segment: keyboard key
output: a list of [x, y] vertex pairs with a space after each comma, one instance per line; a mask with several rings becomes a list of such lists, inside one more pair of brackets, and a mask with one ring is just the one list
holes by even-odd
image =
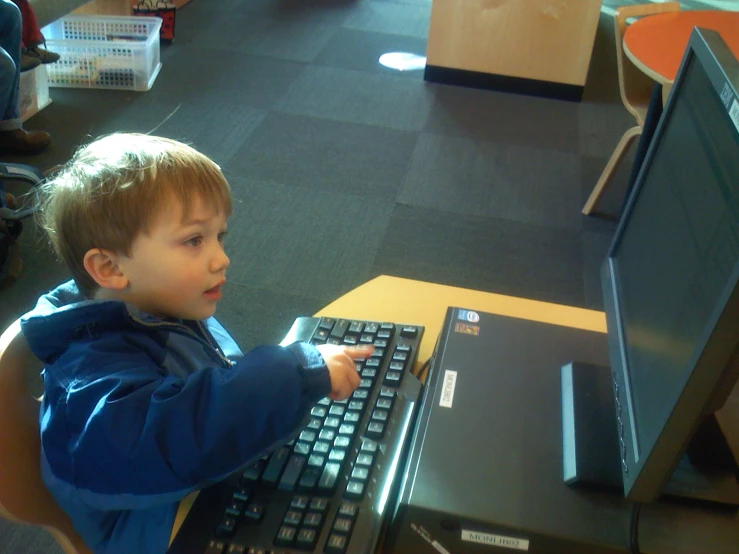
[[246, 547], [243, 545], [236, 543], [231, 543], [228, 548], [226, 552], [228, 554], [245, 554], [246, 552]]
[[247, 484], [252, 483], [258, 481], [264, 468], [265, 464], [265, 460], [260, 459], [247, 466], [242, 475], [242, 484]]
[[351, 437], [344, 435], [340, 435], [336, 437], [333, 443], [335, 447], [345, 449], [349, 447], [351, 443]]
[[360, 500], [364, 496], [365, 488], [366, 484], [364, 482], [352, 479], [350, 479], [347, 484], [345, 493], [345, 497]]
[[307, 528], [303, 527], [298, 533], [295, 543], [294, 547], [301, 549], [311, 549], [315, 546], [318, 537], [315, 529]]
[[234, 517], [225, 516], [218, 525], [216, 529], [216, 536], [228, 536], [232, 535], [236, 527], [236, 521]]
[[324, 551], [327, 554], [345, 554], [348, 544], [348, 537], [341, 535], [332, 533], [328, 537]]
[[314, 512], [309, 512], [304, 515], [303, 522], [303, 526], [309, 527], [320, 528], [323, 518], [322, 514]]
[[312, 467], [307, 467], [303, 472], [301, 476], [298, 485], [298, 489], [306, 491], [311, 491], [315, 488], [320, 477], [322, 473], [320, 469]]
[[385, 376], [383, 384], [390, 387], [398, 387], [402, 379], [402, 373], [395, 371], [388, 371]]
[[293, 544], [295, 537], [297, 533], [297, 528], [285, 525], [282, 525], [279, 529], [274, 541], [275, 544], [281, 546], [290, 546]]
[[358, 466], [353, 469], [351, 474], [351, 478], [360, 481], [366, 481], [369, 476], [369, 468]]
[[322, 429], [319, 435], [319, 439], [325, 441], [329, 442], [334, 440], [336, 436], [336, 430], [332, 429]]
[[310, 501], [310, 497], [303, 495], [299, 495], [293, 497], [290, 504], [290, 507], [297, 510], [302, 510], [306, 509]]
[[324, 512], [328, 509], [329, 505], [328, 499], [321, 497], [313, 497], [310, 503], [309, 509], [315, 511], [320, 512]]
[[405, 326], [400, 330], [400, 335], [403, 337], [409, 338], [413, 338], [417, 336], [418, 334], [418, 329], [417, 327], [409, 326]]
[[350, 323], [348, 320], [342, 319], [338, 319], [330, 333], [330, 337], [339, 339], [343, 338], [347, 330]]
[[378, 440], [382, 438], [384, 434], [385, 428], [385, 424], [381, 422], [375, 421], [370, 421], [367, 428], [366, 435], [368, 437]]
[[305, 456], [293, 454], [290, 458], [287, 464], [284, 472], [278, 486], [279, 490], [294, 490], [301, 472], [306, 462], [306, 458]]
[[215, 539], [210, 541], [206, 550], [203, 554], [223, 554], [224, 550], [226, 547], [226, 542]]
[[363, 453], [365, 454], [361, 453], [357, 456], [356, 465], [372, 466], [374, 459], [374, 455]]
[[249, 499], [250, 495], [250, 490], [243, 488], [237, 488], [234, 492], [232, 498], [234, 501], [238, 501], [243, 503], [247, 503]]
[[289, 458], [290, 450], [288, 447], [281, 447], [273, 453], [262, 475], [262, 482], [270, 486], [274, 486], [276, 485]]
[[304, 514], [300, 511], [292, 510], [288, 510], [283, 519], [283, 525], [299, 526], [301, 522]]
[[318, 489], [327, 493], [332, 492], [335, 490], [341, 466], [341, 464], [333, 462], [329, 462], [325, 466], [318, 483]]
[[347, 502], [343, 502], [339, 507], [338, 512], [339, 515], [347, 517], [354, 519], [357, 515], [359, 510], [358, 505]]
[[232, 501], [227, 507], [225, 513], [227, 515], [237, 519], [240, 517], [245, 506], [244, 503], [237, 501]]
[[371, 419], [375, 421], [383, 422], [383, 423], [387, 421], [389, 416], [389, 414], [386, 410], [376, 409], [375, 409], [372, 414]]
[[353, 522], [352, 518], [337, 517], [332, 528], [332, 532], [342, 534], [349, 534], [351, 530]]
[[250, 504], [244, 512], [245, 519], [253, 523], [259, 522], [264, 515], [264, 507], [260, 505], [256, 504]]

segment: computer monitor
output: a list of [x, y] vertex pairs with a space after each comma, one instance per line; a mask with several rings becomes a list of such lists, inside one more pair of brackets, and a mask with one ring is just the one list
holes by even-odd
[[[611, 364], [608, 391], [602, 389], [581, 390], [578, 368], [563, 368], [563, 402], [565, 482], [573, 482], [603, 471], [591, 465], [605, 451], [599, 441], [608, 435], [617, 445], [606, 464], [617, 463], [626, 498], [647, 503], [665, 493], [739, 505], [736, 453], [732, 456], [730, 431], [717, 424], [716, 412], [725, 404], [739, 377], [739, 78], [739, 64], [717, 32], [694, 29], [670, 95], [603, 265], [602, 280]], [[601, 436], [584, 407], [575, 405], [598, 398], [606, 428]], [[586, 453], [588, 441], [598, 453]]]

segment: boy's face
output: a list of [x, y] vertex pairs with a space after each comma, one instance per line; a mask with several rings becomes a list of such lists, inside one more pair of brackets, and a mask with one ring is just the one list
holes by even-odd
[[120, 256], [119, 266], [128, 280], [128, 285], [122, 299], [131, 302], [143, 311], [159, 317], [172, 317], [196, 320], [206, 319], [215, 313], [217, 301], [221, 298], [221, 287], [225, 282], [225, 274], [230, 262], [223, 249], [223, 240], [227, 225], [226, 215], [211, 210], [197, 197], [191, 207], [187, 221], [183, 221], [183, 211], [181, 203], [173, 199], [163, 205], [150, 228], [148, 234], [142, 233], [133, 242], [130, 257]]

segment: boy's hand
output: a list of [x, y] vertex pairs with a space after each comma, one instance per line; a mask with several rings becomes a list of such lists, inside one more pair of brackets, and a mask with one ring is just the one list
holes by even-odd
[[328, 397], [334, 400], [341, 400], [350, 396], [360, 383], [360, 378], [353, 360], [369, 358], [374, 350], [374, 346], [370, 345], [362, 346], [345, 346], [324, 344], [317, 346], [329, 370], [331, 385], [331, 391]]

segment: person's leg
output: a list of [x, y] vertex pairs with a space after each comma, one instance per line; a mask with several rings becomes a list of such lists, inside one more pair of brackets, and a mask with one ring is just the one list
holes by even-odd
[[0, 118], [0, 152], [25, 153], [35, 153], [46, 147], [51, 141], [49, 134], [43, 131], [28, 132], [22, 128], [18, 104], [19, 98], [20, 65], [21, 51], [21, 32], [22, 26], [20, 9], [10, 0], [0, 0]]
[[21, 71], [26, 71], [32, 69], [42, 63], [55, 63], [60, 57], [57, 53], [49, 51], [41, 47], [45, 40], [37, 21], [35, 14], [29, 0], [11, 0], [19, 7], [22, 17], [22, 40]]
[[2, 61], [2, 67], [0, 77], [0, 111], [2, 119], [0, 119], [0, 131], [7, 131], [20, 128], [21, 124], [18, 106], [18, 96], [20, 72], [21, 42], [21, 30], [22, 26], [20, 9], [10, 0], [0, 0], [0, 45]]
[[42, 44], [44, 42], [44, 38], [40, 29], [34, 12], [28, 0], [11, 0], [19, 7], [22, 17], [22, 41], [24, 46], [28, 48]]

